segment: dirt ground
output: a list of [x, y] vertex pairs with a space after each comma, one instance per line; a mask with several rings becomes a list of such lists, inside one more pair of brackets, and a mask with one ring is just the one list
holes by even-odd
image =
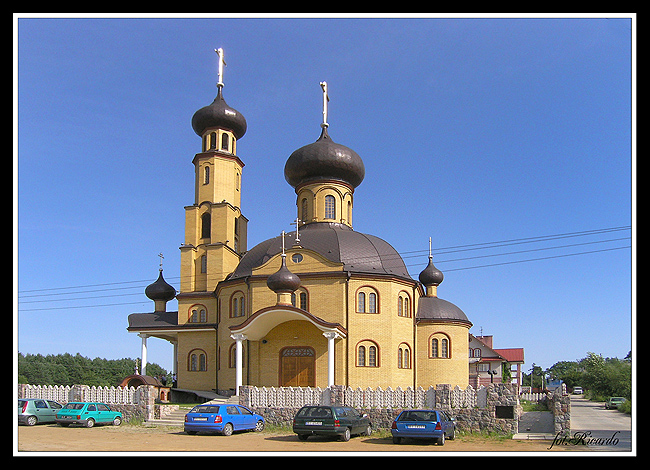
[[549, 451], [550, 441], [497, 439], [474, 436], [460, 436], [453, 440], [449, 440], [442, 446], [424, 441], [405, 440], [401, 445], [394, 445], [387, 434], [356, 437], [347, 442], [322, 437], [311, 437], [306, 441], [299, 441], [296, 435], [290, 432], [272, 431], [236, 433], [230, 436], [200, 434], [192, 436], [185, 434], [181, 427], [152, 427], [124, 425], [118, 427], [108, 426], [90, 428], [74, 427], [63, 428], [53, 424], [31, 426], [17, 426], [17, 453], [27, 456], [29, 452], [61, 452], [62, 456], [67, 452], [161, 452], [174, 453], [178, 452], [279, 453], [341, 453], [356, 452], [360, 453], [393, 452], [405, 453], [440, 452], [458, 453], [465, 452], [538, 452], [577, 451], [582, 449], [574, 447], [555, 447]]

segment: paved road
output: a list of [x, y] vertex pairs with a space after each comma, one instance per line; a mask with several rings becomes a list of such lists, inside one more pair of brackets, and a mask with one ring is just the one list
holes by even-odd
[[571, 395], [571, 442], [555, 442], [554, 445], [574, 445], [579, 442], [587, 444], [589, 450], [613, 452], [630, 452], [632, 448], [632, 440], [631, 433], [632, 425], [630, 415], [621, 413], [616, 410], [606, 410], [603, 402], [591, 402], [579, 396]]

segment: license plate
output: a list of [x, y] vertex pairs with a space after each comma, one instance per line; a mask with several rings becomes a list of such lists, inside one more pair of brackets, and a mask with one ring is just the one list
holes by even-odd
[[308, 421], [304, 424], [309, 425], [320, 425], [318, 426], [322, 425], [322, 422], [312, 421]]
[[423, 425], [408, 425], [410, 426], [406, 426], [410, 429], [425, 429], [425, 426]]
[[196, 417], [192, 420], [195, 421], [207, 421], [207, 417]]

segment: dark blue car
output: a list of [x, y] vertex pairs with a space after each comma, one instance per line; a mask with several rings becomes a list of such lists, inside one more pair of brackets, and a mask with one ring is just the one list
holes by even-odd
[[435, 439], [439, 445], [444, 445], [445, 439], [454, 439], [455, 435], [456, 425], [454, 419], [449, 417], [444, 411], [436, 410], [403, 410], [393, 422], [391, 428], [391, 433], [393, 437], [393, 443], [399, 444], [402, 438], [431, 439]]
[[184, 431], [188, 434], [195, 434], [199, 432], [214, 432], [229, 436], [235, 431], [252, 430], [259, 432], [264, 429], [265, 421], [261, 415], [254, 413], [244, 406], [232, 404], [202, 404], [194, 407], [190, 412], [186, 414], [184, 422]]

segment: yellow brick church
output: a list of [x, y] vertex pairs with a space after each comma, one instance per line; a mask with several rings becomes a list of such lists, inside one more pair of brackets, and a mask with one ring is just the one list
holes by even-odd
[[[146, 288], [145, 294], [154, 301], [154, 312], [130, 314], [128, 330], [142, 336], [142, 362], [145, 367], [147, 338], [159, 338], [174, 344], [174, 371], [180, 389], [236, 394], [240, 385], [326, 387], [333, 384], [354, 387], [424, 387], [444, 383], [465, 388], [469, 382], [469, 329], [472, 325], [465, 314], [453, 304], [436, 296], [444, 275], [433, 265], [432, 258], [417, 280], [411, 278], [401, 257], [390, 244], [376, 236], [353, 230], [354, 192], [364, 179], [364, 162], [354, 150], [333, 141], [329, 134], [327, 83], [321, 83], [323, 98], [323, 117], [319, 139], [294, 151], [285, 162], [285, 178], [296, 194], [296, 230], [261, 242], [248, 249], [247, 224], [241, 205], [243, 158], [237, 147], [248, 127], [243, 114], [226, 104], [223, 94], [223, 51], [219, 48], [219, 77], [217, 96], [211, 104], [195, 111], [191, 127], [200, 138], [201, 151], [194, 156], [195, 182], [193, 203], [185, 208], [185, 238], [181, 250], [180, 288], [178, 292], [164, 280], [161, 269], [158, 280]], [[166, 302], [176, 297], [179, 311], [166, 312]]]

